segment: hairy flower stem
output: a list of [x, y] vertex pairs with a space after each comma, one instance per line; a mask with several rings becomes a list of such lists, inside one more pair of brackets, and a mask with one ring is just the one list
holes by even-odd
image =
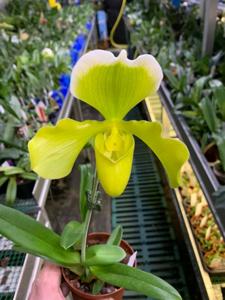
[[91, 190], [90, 204], [88, 208], [84, 223], [85, 225], [84, 224], [85, 230], [84, 228], [84, 233], [82, 241], [81, 250], [81, 262], [84, 266], [86, 258], [86, 257], [87, 237], [88, 233], [92, 215], [94, 208], [95, 205], [98, 199], [97, 195], [97, 191], [99, 182], [97, 177], [97, 173], [95, 169], [94, 178], [93, 176], [92, 192]]

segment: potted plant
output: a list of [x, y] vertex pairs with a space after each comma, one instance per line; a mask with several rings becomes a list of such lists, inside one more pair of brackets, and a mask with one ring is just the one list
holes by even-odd
[[[160, 278], [140, 270], [132, 266], [128, 266], [124, 260], [127, 255], [131, 255], [132, 251], [126, 243], [121, 241], [122, 231], [118, 226], [109, 237], [99, 238], [87, 237], [93, 210], [97, 208], [99, 199], [98, 187], [99, 182], [109, 196], [119, 196], [125, 189], [130, 176], [135, 143], [133, 134], [143, 140], [159, 158], [167, 172], [170, 184], [174, 187], [179, 185], [180, 179], [180, 169], [189, 156], [186, 146], [180, 140], [161, 137], [162, 129], [160, 124], [156, 122], [138, 121], [123, 121], [124, 117], [130, 109], [140, 102], [146, 96], [156, 92], [163, 77], [161, 67], [152, 55], [143, 55], [132, 61], [127, 58], [125, 49], [121, 51], [118, 57], [109, 52], [101, 50], [93, 50], [82, 56], [73, 69], [71, 78], [70, 89], [72, 94], [97, 109], [104, 117], [105, 121], [98, 121], [88, 120], [81, 122], [69, 119], [60, 120], [55, 126], [42, 127], [28, 144], [31, 162], [31, 168], [41, 177], [53, 179], [61, 178], [70, 173], [76, 158], [83, 147], [90, 141], [95, 151], [96, 169], [92, 174], [87, 168], [89, 175], [85, 178], [92, 178], [92, 184], [87, 180], [86, 187], [91, 184], [91, 192], [87, 193], [83, 189], [80, 201], [82, 223], [74, 221], [67, 224], [61, 236], [20, 212], [0, 205], [0, 233], [15, 242], [15, 249], [30, 253], [51, 261], [63, 267], [63, 274], [69, 284], [70, 276], [77, 282], [87, 285], [90, 293], [85, 292], [76, 287], [74, 299], [122, 299], [122, 293], [119, 287], [129, 289], [157, 299], [181, 299], [179, 293], [171, 286]], [[100, 294], [105, 282], [115, 287], [113, 291], [105, 295]]]
[[[214, 142], [217, 147], [218, 159], [214, 164], [213, 166], [213, 170], [220, 183], [223, 184], [225, 183], [225, 147], [224, 128], [224, 124], [223, 120], [217, 117], [217, 115], [216, 106], [214, 102], [208, 98], [204, 98], [201, 102], [200, 105], [204, 119], [211, 133], [212, 138]], [[221, 114], [223, 111], [222, 106], [223, 105], [219, 106]], [[216, 97], [214, 98], [217, 100], [217, 104], [219, 103], [218, 100], [222, 98]], [[224, 97], [225, 93], [223, 93]]]
[[4, 167], [0, 167], [0, 194], [5, 194], [5, 203], [8, 205], [13, 205], [17, 197], [21, 199], [27, 199], [32, 197], [32, 193], [34, 185], [34, 182], [37, 178], [36, 174], [31, 171], [28, 172], [22, 168], [14, 166], [8, 166]]
[[16, 197], [18, 197], [22, 199], [26, 199], [32, 197], [32, 191], [34, 186], [34, 182], [37, 178], [37, 176], [34, 172], [29, 169], [29, 164], [28, 166], [26, 161], [26, 165], [23, 164], [23, 160], [21, 159], [19, 160], [16, 166], [10, 165], [4, 166], [0, 166], [0, 193], [5, 193], [5, 200], [7, 205], [13, 205], [16, 199]]

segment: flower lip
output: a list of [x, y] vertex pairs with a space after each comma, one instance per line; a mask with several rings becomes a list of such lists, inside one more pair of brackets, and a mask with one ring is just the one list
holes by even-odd
[[116, 151], [121, 151], [122, 145], [123, 144], [122, 140], [121, 136], [122, 137], [117, 128], [118, 127], [114, 127], [116, 126], [112, 127], [111, 133], [107, 135], [107, 134], [104, 135], [105, 141], [105, 146], [106, 150], [111, 152]]
[[126, 156], [130, 150], [130, 148], [134, 146], [134, 141], [132, 135], [128, 133], [121, 131], [118, 127], [114, 126], [113, 126], [105, 132], [97, 134], [95, 138], [95, 147], [99, 153], [109, 160], [113, 163], [115, 164]]
[[[107, 131], [107, 137], [105, 137], [106, 133], [99, 133], [95, 138], [95, 152], [97, 171], [99, 179], [105, 191], [111, 196], [115, 197], [120, 195], [125, 189], [129, 179], [131, 172], [133, 158], [134, 146], [134, 139], [132, 135], [126, 133], [116, 132], [113, 128], [109, 134]], [[114, 149], [114, 145], [110, 145], [112, 152], [107, 149], [106, 141], [111, 138], [114, 140], [116, 137], [117, 141], [116, 147]], [[112, 141], [108, 141], [111, 144]]]

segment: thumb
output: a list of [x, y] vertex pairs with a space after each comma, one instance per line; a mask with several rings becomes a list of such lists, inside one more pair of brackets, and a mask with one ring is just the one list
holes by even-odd
[[53, 286], [56, 287], [60, 286], [61, 280], [61, 271], [59, 267], [51, 263], [48, 262], [44, 264], [43, 267], [40, 272], [37, 279], [38, 282], [49, 284], [53, 287]]

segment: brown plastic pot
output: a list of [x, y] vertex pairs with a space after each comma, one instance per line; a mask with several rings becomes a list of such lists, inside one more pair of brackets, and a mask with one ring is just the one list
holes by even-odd
[[[70, 281], [65, 272], [65, 268], [62, 268], [62, 274], [64, 278], [64, 279], [69, 287], [72, 294], [74, 300], [99, 300], [97, 299], [106, 300], [122, 300], [123, 298], [124, 290], [123, 288], [119, 288], [115, 291], [111, 293], [105, 294], [93, 295], [89, 293], [86, 293], [79, 289], [73, 286]], [[93, 245], [98, 243], [102, 244], [106, 243], [110, 235], [109, 233], [103, 232], [98, 232], [96, 233], [90, 233], [88, 236], [88, 244]], [[132, 255], [134, 252], [132, 248], [128, 243], [123, 240], [122, 240], [120, 244], [120, 246], [124, 249], [127, 254]], [[136, 267], [136, 262], [135, 265]]]

